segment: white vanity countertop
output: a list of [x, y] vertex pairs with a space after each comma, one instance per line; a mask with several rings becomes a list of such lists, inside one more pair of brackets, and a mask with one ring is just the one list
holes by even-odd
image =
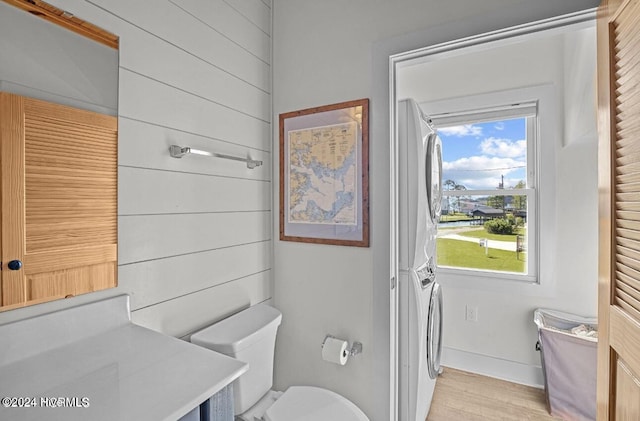
[[[0, 399], [7, 397], [16, 399], [8, 403], [33, 406], [19, 408], [5, 407], [6, 399], [0, 405], [0, 420], [73, 420], [112, 421], [123, 420], [175, 421], [229, 384], [248, 369], [248, 365], [226, 356], [127, 322], [120, 321], [113, 326], [104, 326], [98, 334], [81, 336], [79, 340], [67, 340], [41, 352], [24, 351], [25, 358], [18, 357], [14, 346], [8, 345], [12, 337], [2, 336], [0, 347]], [[33, 340], [25, 335], [26, 339], [18, 337], [17, 343], [29, 346]], [[59, 403], [57, 398], [65, 398], [67, 407], [56, 407]]]

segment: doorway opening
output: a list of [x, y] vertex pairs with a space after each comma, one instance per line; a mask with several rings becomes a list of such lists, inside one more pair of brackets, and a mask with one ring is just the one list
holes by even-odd
[[[595, 117], [595, 9], [580, 12], [390, 56], [391, 176], [391, 275], [399, 280], [399, 268], [398, 173], [398, 122], [396, 105], [400, 99], [414, 98], [424, 113], [434, 118], [435, 127], [467, 127], [476, 145], [466, 155], [447, 158], [447, 150], [443, 150], [443, 182], [447, 183], [447, 170], [453, 185], [473, 184], [474, 177], [465, 177], [465, 172], [477, 174], [483, 171], [496, 179], [492, 186], [486, 184], [466, 194], [462, 188], [446, 194], [442, 206], [480, 204], [495, 201], [507, 218], [509, 202], [515, 223], [516, 211], [526, 214], [526, 242], [514, 235], [513, 259], [527, 258], [518, 270], [495, 271], [477, 267], [472, 270], [439, 263], [436, 276], [442, 285], [444, 298], [443, 365], [539, 387], [543, 383], [539, 356], [531, 345], [536, 333], [531, 310], [540, 307], [564, 308], [579, 314], [595, 314], [597, 299], [597, 186], [597, 137]], [[521, 106], [530, 106], [521, 117], [525, 119], [526, 151], [522, 154], [522, 140], [493, 133], [459, 117], [481, 111], [491, 114], [497, 109], [516, 109]], [[392, 407], [398, 408], [406, 397], [398, 393], [398, 315], [403, 306], [396, 287], [390, 295]], [[476, 244], [491, 236], [472, 232], [471, 240], [455, 240]], [[472, 219], [473, 210], [469, 210], [464, 217]], [[498, 121], [487, 117], [476, 122]], [[458, 118], [460, 125], [447, 124]], [[524, 166], [520, 181], [515, 179]], [[573, 295], [578, 287], [580, 299]], [[485, 257], [492, 258], [490, 247]]]

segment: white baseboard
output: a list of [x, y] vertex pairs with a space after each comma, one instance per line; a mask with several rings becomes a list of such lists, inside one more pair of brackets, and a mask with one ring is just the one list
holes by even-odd
[[451, 348], [443, 347], [441, 363], [444, 366], [487, 376], [516, 383], [539, 388], [544, 388], [544, 380], [541, 366], [534, 366], [494, 357]]

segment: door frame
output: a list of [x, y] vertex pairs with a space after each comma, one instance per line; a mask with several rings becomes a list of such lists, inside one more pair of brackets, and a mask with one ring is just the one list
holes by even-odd
[[390, 206], [389, 210], [390, 220], [390, 284], [389, 303], [390, 403], [390, 421], [406, 421], [398, 420], [399, 406], [399, 357], [398, 352], [399, 330], [399, 297], [397, 285], [399, 277], [398, 258], [398, 193], [397, 189], [398, 177], [398, 118], [396, 106], [397, 100], [397, 72], [400, 67], [467, 53], [472, 47], [475, 52], [523, 39], [529, 39], [542, 32], [547, 35], [554, 31], [565, 31], [568, 25], [575, 25], [587, 22], [592, 25], [596, 18], [596, 7], [542, 20], [505, 28], [394, 54], [388, 55], [389, 85], [389, 124]]

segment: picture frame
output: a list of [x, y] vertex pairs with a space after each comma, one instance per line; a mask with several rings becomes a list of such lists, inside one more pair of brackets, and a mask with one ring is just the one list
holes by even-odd
[[284, 113], [279, 115], [279, 157], [280, 177], [279, 181], [280, 203], [280, 240], [285, 241], [364, 247], [369, 247], [369, 99], [360, 99]]

